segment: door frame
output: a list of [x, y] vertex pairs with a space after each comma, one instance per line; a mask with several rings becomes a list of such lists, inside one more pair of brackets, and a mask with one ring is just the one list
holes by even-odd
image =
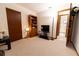
[[[68, 33], [67, 29], [68, 31], [68, 26], [69, 14], [61, 14], [63, 15], [59, 15], [59, 32], [60, 30], [60, 26], [61, 16], [67, 16], [67, 21], [66, 28], [66, 32], [65, 37], [67, 37], [67, 31]], [[59, 33], [58, 34], [59, 36]]]
[[[68, 19], [69, 21], [69, 15], [71, 14], [60, 14], [60, 12], [70, 11], [70, 8], [66, 9], [58, 11], [57, 21], [56, 32], [56, 39], [59, 34], [60, 26], [60, 17], [66, 15], [68, 15]], [[67, 36], [68, 28], [68, 24], [69, 22], [68, 20], [67, 24], [66, 36]]]

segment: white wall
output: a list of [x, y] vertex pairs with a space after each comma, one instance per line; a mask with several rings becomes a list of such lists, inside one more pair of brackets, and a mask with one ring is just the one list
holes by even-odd
[[[38, 17], [38, 23], [41, 22], [41, 20], [42, 18], [41, 17], [43, 17], [43, 19], [44, 21], [41, 24], [43, 23], [44, 24], [44, 23], [47, 23], [47, 22], [50, 23], [51, 26], [54, 26], [50, 28], [51, 30], [50, 32], [52, 32], [52, 30], [53, 30], [53, 38], [56, 38], [57, 15], [58, 15], [58, 11], [63, 10], [63, 9], [67, 9], [70, 8], [70, 4], [64, 4], [64, 5], [54, 5], [54, 6], [52, 5], [53, 7], [52, 8], [49, 8], [48, 9], [37, 14]], [[61, 14], [67, 14], [69, 11], [65, 12], [65, 13], [61, 13]], [[53, 21], [51, 24], [49, 20], [52, 20]], [[48, 20], [45, 21], [44, 19], [48, 19]], [[38, 28], [38, 30], [41, 28]], [[54, 18], [54, 21], [53, 21]], [[47, 18], [47, 17], [49, 17]], [[52, 24], [54, 24], [52, 25]], [[40, 17], [39, 16], [40, 16]], [[49, 19], [48, 18], [49, 18]], [[53, 29], [52, 29], [53, 28]]]
[[27, 26], [28, 28], [28, 15], [31, 14], [36, 16], [36, 13], [35, 12], [28, 9], [29, 8], [25, 8], [21, 6], [17, 5], [19, 4], [12, 4], [14, 3], [9, 4], [11, 3], [2, 4], [4, 3], [0, 4], [0, 31], [5, 31], [7, 36], [8, 34], [9, 36], [8, 32], [7, 19], [6, 12], [6, 8], [8, 8], [21, 12], [21, 16], [22, 26], [22, 36], [25, 37], [26, 36], [25, 29]]
[[38, 32], [41, 31], [41, 25], [49, 25], [50, 28], [49, 29], [50, 34], [49, 32], [50, 36], [51, 38], [52, 36], [52, 31], [53, 25], [52, 27], [53, 18], [45, 16], [40, 17], [42, 16], [38, 16]]
[[75, 19], [73, 29], [72, 41], [79, 55], [79, 14], [75, 16]]
[[[72, 41], [79, 55], [79, 13], [75, 16], [74, 21], [75, 19], [73, 26], [73, 30], [72, 37]], [[73, 3], [73, 8], [75, 6], [79, 7], [79, 4], [75, 3], [74, 5]]]
[[[77, 31], [76, 35], [77, 33], [76, 37], [76, 41], [75, 46], [78, 52], [79, 55], [79, 15], [78, 13], [78, 18], [77, 27]], [[74, 38], [74, 40], [75, 40], [75, 39]]]

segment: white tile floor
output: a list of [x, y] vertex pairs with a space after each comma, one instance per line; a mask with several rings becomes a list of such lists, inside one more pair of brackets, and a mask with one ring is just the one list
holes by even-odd
[[32, 37], [34, 38], [23, 39], [13, 42], [12, 43], [12, 49], [5, 52], [5, 55], [8, 56], [77, 56], [77, 55], [74, 49], [73, 49], [66, 47], [66, 40], [62, 40], [58, 39], [54, 40], [47, 40], [40, 38], [36, 37]]

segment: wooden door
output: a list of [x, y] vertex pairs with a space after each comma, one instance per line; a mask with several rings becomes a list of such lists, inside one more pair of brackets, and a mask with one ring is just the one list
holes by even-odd
[[58, 15], [57, 23], [56, 34], [56, 38], [59, 34], [60, 26], [60, 16]]
[[22, 39], [22, 33], [21, 20], [21, 13], [11, 9], [6, 8], [7, 17], [8, 27], [9, 32], [9, 36], [11, 40], [11, 41], [15, 41], [21, 39]]

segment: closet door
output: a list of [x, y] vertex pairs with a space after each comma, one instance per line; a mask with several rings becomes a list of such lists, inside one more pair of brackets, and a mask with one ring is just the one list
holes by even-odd
[[13, 41], [14, 41], [22, 39], [22, 33], [21, 20], [21, 13], [11, 9], [6, 8], [7, 19], [8, 25], [9, 36], [12, 42]]

